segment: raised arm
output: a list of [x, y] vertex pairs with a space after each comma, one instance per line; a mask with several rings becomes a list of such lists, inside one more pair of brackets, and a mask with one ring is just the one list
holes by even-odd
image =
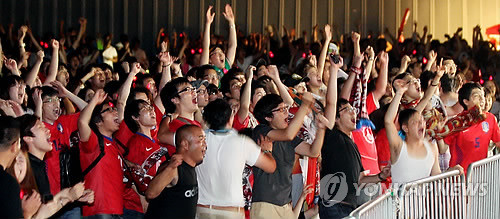
[[437, 53], [433, 50], [431, 50], [428, 55], [428, 61], [423, 71], [430, 71], [432, 67], [432, 66], [436, 60], [437, 56]]
[[295, 149], [295, 152], [298, 154], [311, 157], [318, 157], [320, 154], [322, 148], [325, 135], [325, 130], [329, 122], [324, 116], [320, 114], [316, 114], [316, 125], [317, 129], [315, 138], [312, 144], [309, 144], [304, 141], [298, 145]]
[[368, 46], [365, 51], [365, 52], [368, 56], [368, 58], [366, 66], [364, 68], [364, 72], [365, 70], [363, 81], [368, 81], [371, 75], [372, 68], [374, 64], [375, 60], [375, 54], [373, 48], [370, 46]]
[[37, 50], [43, 50], [43, 49], [37, 41], [33, 34], [32, 33], [31, 29], [29, 27], [27, 31], [29, 38], [30, 36], [30, 39], [32, 43], [32, 45], [34, 45], [35, 46]]
[[73, 43], [72, 41], [72, 48], [76, 50], [79, 47], [81, 39], [84, 33], [85, 33], [87, 21], [85, 18], [81, 18], [79, 19], [80, 27], [79, 32], [77, 38]]
[[273, 80], [277, 87], [279, 92], [279, 94], [283, 99], [284, 103], [290, 106], [293, 105], [294, 101], [293, 99], [288, 92], [288, 87], [285, 86], [281, 80], [280, 77], [278, 69], [276, 65], [269, 65], [267, 68], [269, 72], [269, 77]]
[[162, 75], [159, 86], [158, 94], [155, 99], [154, 101], [156, 106], [163, 112], [164, 112], [164, 108], [160, 95], [159, 95], [164, 87], [172, 78], [171, 71], [171, 67], [174, 62], [178, 58], [170, 56], [169, 52], [164, 52], [160, 54], [160, 59], [162, 67]]
[[211, 13], [211, 8], [212, 10], [213, 6], [209, 6], [206, 13], [205, 27], [203, 35], [202, 44], [202, 52], [200, 60], [200, 65], [210, 64], [209, 63], [209, 56], [210, 36], [210, 28], [215, 16], [215, 13]]
[[[263, 170], [264, 172], [269, 173], [274, 173], [274, 172], [276, 168], [276, 162], [273, 156], [272, 157], [273, 144], [269, 137], [267, 137], [261, 136], [259, 140], [258, 139], [258, 144], [261, 148], [261, 152], [255, 164], [253, 165]], [[250, 140], [250, 144], [254, 142]]]
[[424, 110], [431, 99], [431, 98], [435, 93], [439, 87], [440, 79], [447, 70], [447, 67], [442, 65], [442, 61], [441, 60], [441, 64], [434, 78], [431, 82], [431, 85], [429, 86], [425, 92], [423, 97], [415, 108], [420, 114]]
[[52, 82], [56, 80], [58, 69], [58, 64], [59, 60], [58, 55], [59, 47], [59, 43], [57, 40], [53, 39], [51, 41], [52, 51], [52, 55], [48, 73], [46, 79], [44, 83], [44, 85], [48, 85]]
[[229, 41], [227, 54], [227, 58], [230, 66], [232, 66], [234, 62], [236, 54], [237, 42], [236, 30], [235, 23], [235, 19], [233, 11], [230, 5], [226, 4], [225, 8], [225, 12], [223, 12], [224, 18], [228, 21], [229, 25]]
[[328, 121], [327, 129], [333, 129], [334, 125], [335, 125], [336, 115], [337, 94], [338, 89], [337, 88], [337, 73], [339, 70], [343, 65], [343, 60], [341, 56], [338, 64], [334, 63], [332, 58], [330, 58], [330, 79], [328, 83], [327, 90], [326, 99], [325, 116]]
[[90, 129], [89, 123], [91, 119], [92, 113], [94, 109], [97, 105], [101, 103], [107, 98], [107, 94], [102, 90], [98, 90], [95, 94], [91, 101], [89, 103], [82, 111], [80, 114], [78, 121], [78, 129], [80, 137], [80, 141], [83, 142], [88, 142], [89, 139], [92, 132], [91, 127]]
[[140, 64], [137, 62], [133, 63], [133, 64], [131, 72], [128, 75], [125, 81], [122, 85], [119, 90], [119, 94], [117, 102], [118, 113], [119, 121], [123, 120], [124, 116], [124, 111], [127, 100], [130, 93], [130, 91], [133, 81], [134, 77], [139, 73], [140, 68]]
[[309, 111], [311, 106], [314, 102], [314, 99], [311, 93], [307, 92], [302, 95], [302, 104], [286, 129], [274, 129], [270, 131], [267, 135], [269, 137], [274, 141], [290, 141], [294, 139], [302, 126], [304, 121], [305, 117]]
[[75, 104], [79, 109], [79, 110], [83, 110], [87, 105], [87, 102], [86, 102], [76, 95], [69, 91], [58, 81], [55, 81], [51, 82], [51, 85], [58, 90], [59, 94], [59, 96], [68, 98], [71, 102]]
[[352, 88], [355, 82], [356, 76], [356, 75], [361, 73], [361, 65], [364, 58], [360, 51], [359, 40], [360, 40], [360, 36], [357, 32], [352, 32], [351, 34], [351, 38], [353, 42], [354, 46], [353, 62], [352, 63], [351, 70], [350, 70], [348, 79], [345, 81], [341, 91], [340, 97], [344, 99], [349, 100], [351, 95]]
[[378, 60], [380, 63], [380, 69], [376, 83], [376, 87], [374, 91], [373, 90], [373, 94], [376, 99], [376, 100], [380, 100], [383, 95], [385, 94], [387, 86], [388, 80], [388, 66], [389, 58], [387, 53], [383, 51], [378, 54]]
[[317, 69], [318, 67], [318, 76], [319, 78], [323, 78], [324, 67], [328, 50], [329, 44], [332, 38], [331, 28], [329, 24], [326, 24], [324, 28], [325, 36], [325, 41], [324, 43], [320, 54]]
[[391, 158], [391, 162], [394, 163], [398, 160], [399, 155], [403, 141], [399, 135], [398, 136], [398, 131], [395, 124], [396, 115], [398, 114], [399, 105], [403, 95], [408, 89], [408, 83], [402, 79], [398, 79], [400, 80], [395, 81], [394, 85], [397, 91], [386, 113], [384, 120], [387, 136], [390, 148]]
[[239, 121], [244, 121], [248, 116], [249, 112], [249, 108], [251, 100], [251, 88], [253, 80], [254, 71], [257, 70], [255, 66], [250, 65], [247, 69], [246, 72], [246, 82], [244, 86], [243, 91], [241, 94], [240, 101], [240, 106], [238, 112], [238, 117]]
[[178, 172], [177, 167], [182, 164], [182, 155], [178, 154], [174, 154], [170, 160], [168, 166], [162, 168], [159, 172], [153, 179], [149, 185], [145, 193], [147, 199], [153, 199], [159, 196], [164, 189], [169, 187], [176, 186], [178, 179]]
[[42, 64], [44, 56], [44, 51], [42, 50], [40, 50], [36, 53], [37, 57], [36, 62], [30, 71], [25, 79], [25, 80], [26, 85], [33, 89], [33, 86], [39, 72], [41, 64]]
[[411, 61], [410, 57], [406, 55], [405, 54], [401, 60], [400, 68], [397, 74], [401, 74], [405, 72], [406, 72], [407, 69], [409, 64]]
[[18, 34], [18, 38], [20, 57], [21, 59], [19, 64], [24, 67], [27, 67], [28, 63], [27, 64], [27, 59], [24, 58], [26, 52], [25, 49], [25, 45], [24, 40], [28, 27], [24, 25], [20, 27]]

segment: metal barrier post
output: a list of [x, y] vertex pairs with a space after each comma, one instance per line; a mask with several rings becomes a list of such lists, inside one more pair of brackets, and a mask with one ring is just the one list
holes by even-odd
[[384, 219], [395, 218], [395, 213], [393, 205], [394, 205], [393, 200], [392, 191], [388, 190], [383, 194], [378, 197], [377, 198], [363, 204], [353, 211], [349, 216], [354, 217], [360, 219]]
[[496, 155], [491, 157], [480, 160], [470, 164], [467, 173], [467, 195], [468, 199], [467, 210], [467, 218], [475, 219], [476, 218], [500, 218], [500, 207], [499, 209], [500, 201], [500, 155]]

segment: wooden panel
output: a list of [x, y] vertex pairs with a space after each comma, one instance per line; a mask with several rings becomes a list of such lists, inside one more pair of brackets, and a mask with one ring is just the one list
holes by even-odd
[[200, 0], [189, 0], [189, 17], [188, 15], [189, 23], [189, 28], [186, 33], [193, 37], [198, 37], [200, 33], [199, 29], [200, 23], [200, 16], [204, 16], [204, 14], [200, 14]]
[[307, 32], [309, 39], [312, 32], [312, 27], [311, 22], [312, 24], [311, 5], [311, 1], [309, 0], [301, 0], [301, 2], [300, 6], [301, 6], [299, 18], [300, 18], [300, 33], [297, 33], [298, 36], [302, 36], [302, 32], [305, 31]]
[[462, 11], [463, 11], [462, 1], [460, 0], [449, 0], [450, 4], [449, 5], [449, 16], [447, 20], [448, 20], [449, 28], [448, 28], [450, 36], [453, 36], [453, 34], [457, 29], [459, 27], [463, 27], [463, 15]]
[[253, 0], [252, 3], [252, 12], [251, 16], [252, 20], [251, 32], [262, 32], [263, 28], [262, 25], [262, 21], [263, 15], [262, 17], [263, 7], [263, 0]]
[[315, 13], [316, 13], [317, 19], [317, 23], [321, 29], [325, 26], [324, 25], [328, 23], [328, 0], [317, 0], [317, 7], [316, 12], [312, 12]]
[[435, 32], [433, 35], [433, 37], [442, 41], [445, 40], [444, 34], [448, 34], [448, 19], [448, 6], [447, 1], [441, 1], [437, 0], [439, 1], [435, 1], [435, 9], [436, 7], [435, 16]]
[[248, 17], [247, 9], [247, 5], [246, 1], [234, 1], [236, 2], [236, 6], [235, 7], [233, 6], [234, 11], [235, 9], [236, 23], [236, 24], [239, 30], [246, 34], [247, 30], [247, 15]]
[[355, 31], [360, 32], [361, 30], [361, 5], [361, 0], [350, 0], [350, 5], [349, 9], [350, 14], [349, 16], [350, 20], [349, 27], [348, 31]]
[[430, 4], [431, 4], [430, 0], [418, 0], [417, 3], [417, 15], [418, 21], [417, 19], [418, 25], [418, 31], [421, 35], [422, 34], [424, 25], [425, 26], [428, 26], [430, 32], [430, 25], [431, 27], [430, 18]]
[[285, 0], [285, 4], [284, 13], [285, 13], [284, 18], [284, 24], [289, 32], [290, 32], [291, 29], [295, 28], [295, 13], [296, 9], [295, 0]]
[[334, 16], [334, 21], [333, 25], [334, 29], [334, 35], [333, 40], [338, 41], [340, 40], [340, 35], [344, 33], [345, 25], [345, 13], [344, 6], [345, 8], [344, 0], [334, 0], [334, 12], [333, 10]]
[[379, 11], [379, 2], [377, 1], [370, 0], [366, 0], [366, 5], [367, 3], [366, 10], [366, 23], [367, 21], [366, 27], [366, 31], [369, 32], [373, 33], [378, 35], [380, 29], [379, 24], [379, 18], [380, 20]]
[[278, 29], [275, 30], [279, 30], [279, 0], [271, 0], [267, 2], [269, 2], [268, 9], [267, 14], [268, 12], [268, 20], [267, 25], [271, 25]]
[[396, 30], [399, 26], [399, 22], [396, 21], [396, 1], [398, 0], [386, 0], [384, 3], [384, 22], [385, 26], [384, 29], [386, 26], [391, 33], [391, 34], [395, 35], [397, 34]]

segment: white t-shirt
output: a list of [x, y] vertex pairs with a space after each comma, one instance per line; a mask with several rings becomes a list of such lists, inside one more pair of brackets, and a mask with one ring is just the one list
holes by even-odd
[[116, 49], [112, 46], [109, 47], [103, 51], [102, 55], [104, 59], [104, 63], [108, 64], [112, 68], [113, 68], [113, 64], [112, 60], [114, 57], [118, 57], [118, 54]]
[[243, 170], [246, 164], [254, 166], [261, 152], [260, 147], [251, 139], [245, 136], [238, 134], [233, 128], [225, 133], [206, 130], [206, 136], [207, 148], [205, 157], [202, 163], [196, 169], [199, 190], [198, 197], [198, 204], [207, 205], [224, 206], [243, 207], [244, 203], [242, 179]]

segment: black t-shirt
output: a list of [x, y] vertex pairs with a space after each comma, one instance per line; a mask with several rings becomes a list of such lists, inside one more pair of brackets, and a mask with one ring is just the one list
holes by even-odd
[[[272, 154], [276, 162], [276, 169], [274, 173], [270, 174], [265, 172], [259, 168], [254, 166], [253, 168], [254, 180], [252, 196], [252, 202], [265, 202], [280, 206], [284, 205], [291, 202], [292, 178], [292, 171], [295, 159], [295, 148], [303, 141], [297, 137], [291, 141], [273, 141], [273, 150]], [[266, 136], [273, 129], [266, 125], [260, 124], [253, 130], [253, 139], [257, 142], [261, 135]]]
[[40, 195], [42, 203], [46, 203], [51, 200], [53, 199], [53, 195], [51, 193], [50, 189], [50, 185], [47, 173], [47, 167], [46, 163], [42, 160], [41, 160], [30, 153], [28, 153], [29, 158], [31, 166]]
[[18, 183], [16, 179], [5, 171], [2, 165], [0, 165], [0, 218], [23, 218], [23, 214], [21, 205], [20, 192], [20, 188]]
[[[358, 183], [359, 179], [360, 173], [364, 171], [363, 167], [362, 167], [360, 154], [355, 144], [351, 138], [341, 131], [335, 128], [331, 130], [326, 129], [324, 142], [321, 153], [322, 153], [322, 168], [320, 173], [322, 180], [322, 184], [325, 176], [333, 176], [331, 174], [335, 175], [331, 182], [333, 183], [337, 179], [344, 177], [348, 190], [344, 199], [344, 195], [337, 195], [337, 192], [343, 192], [341, 191], [332, 191], [332, 188], [321, 192], [328, 192], [329, 197], [333, 197], [333, 201], [341, 201], [349, 203], [356, 207], [356, 191], [354, 183]], [[328, 188], [332, 185], [321, 185], [322, 188]], [[339, 185], [340, 190], [344, 189], [346, 188]]]
[[[196, 215], [196, 209], [198, 198], [198, 186], [195, 168], [184, 162], [178, 167], [178, 181], [176, 185], [172, 187], [163, 189], [159, 196], [151, 200], [149, 204], [148, 209], [145, 215], [145, 218], [157, 218], [194, 219]], [[168, 162], [163, 162], [162, 166], [164, 165], [168, 165]]]

